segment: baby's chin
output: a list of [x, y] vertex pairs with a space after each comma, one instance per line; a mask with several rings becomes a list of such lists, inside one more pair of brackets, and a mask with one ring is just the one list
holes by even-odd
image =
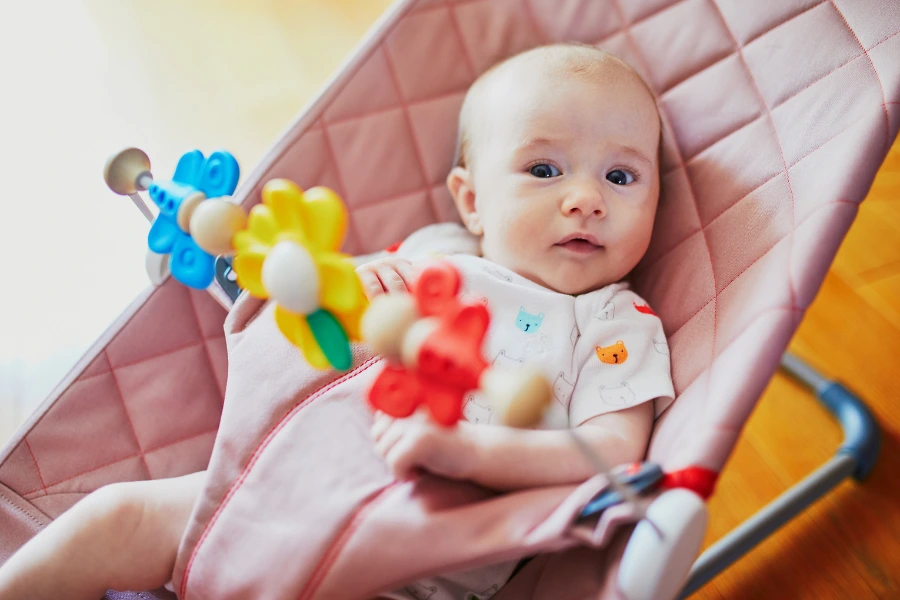
[[578, 295], [597, 290], [615, 282], [610, 280], [584, 277], [574, 278], [558, 277], [556, 281], [549, 282], [545, 286], [559, 293], [570, 295]]
[[536, 283], [555, 292], [570, 295], [579, 295], [593, 291], [619, 281], [594, 272], [587, 272], [583, 269], [568, 269], [558, 264], [556, 269], [538, 270], [527, 273], [519, 272], [519, 274]]

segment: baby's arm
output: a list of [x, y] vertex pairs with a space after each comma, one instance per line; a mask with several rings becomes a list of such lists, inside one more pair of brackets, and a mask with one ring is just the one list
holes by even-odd
[[[596, 474], [591, 465], [572, 440], [569, 433], [563, 430], [530, 430], [472, 424], [462, 421], [454, 428], [446, 428], [431, 424], [422, 414], [409, 419], [395, 420], [378, 414], [373, 430], [377, 448], [398, 478], [407, 478], [418, 468], [453, 479], [465, 479], [493, 489], [506, 490], [581, 482]], [[633, 407], [596, 416], [578, 427], [577, 432], [610, 466], [643, 460], [653, 421], [653, 402], [645, 402]]]

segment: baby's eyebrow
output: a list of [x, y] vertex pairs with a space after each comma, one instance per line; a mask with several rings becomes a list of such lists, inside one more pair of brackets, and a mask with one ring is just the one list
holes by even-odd
[[[542, 147], [555, 146], [564, 145], [566, 140], [558, 138], [542, 137], [528, 138], [520, 142], [515, 149], [516, 153]], [[630, 157], [643, 163], [649, 168], [653, 168], [653, 161], [642, 152], [633, 146], [622, 145], [616, 147], [615, 151], [623, 155]]]
[[629, 146], [622, 146], [617, 149], [620, 153], [628, 156], [646, 164], [647, 167], [652, 167], [653, 163], [646, 155], [639, 150], [633, 147]]
[[539, 147], [554, 146], [562, 144], [565, 140], [545, 137], [538, 137], [536, 138], [528, 138], [523, 140], [517, 144], [515, 149], [517, 152]]

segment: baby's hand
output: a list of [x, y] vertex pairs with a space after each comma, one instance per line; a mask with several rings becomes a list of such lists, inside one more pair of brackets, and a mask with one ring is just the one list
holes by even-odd
[[412, 265], [408, 260], [394, 256], [389, 256], [359, 266], [356, 270], [363, 285], [364, 290], [369, 299], [373, 298], [384, 293], [399, 292], [409, 292], [416, 277], [415, 276]]
[[468, 423], [463, 422], [453, 427], [446, 427], [433, 423], [423, 411], [419, 411], [408, 418], [395, 419], [381, 412], [376, 413], [372, 430], [376, 451], [384, 458], [395, 477], [400, 480], [409, 478], [419, 469], [452, 479], [467, 479], [477, 459], [477, 448], [473, 437], [469, 433]]

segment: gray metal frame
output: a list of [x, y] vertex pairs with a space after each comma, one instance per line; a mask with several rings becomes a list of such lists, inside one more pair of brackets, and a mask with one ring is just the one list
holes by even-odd
[[693, 565], [687, 582], [679, 598], [684, 598], [696, 591], [775, 531], [828, 492], [846, 478], [852, 476], [859, 481], [867, 477], [876, 462], [880, 446], [880, 432], [872, 413], [861, 400], [841, 385], [824, 377], [799, 359], [786, 353], [781, 362], [782, 368], [813, 391], [818, 398], [840, 423], [844, 433], [844, 440], [834, 457], [798, 483], [786, 491], [704, 552]]

